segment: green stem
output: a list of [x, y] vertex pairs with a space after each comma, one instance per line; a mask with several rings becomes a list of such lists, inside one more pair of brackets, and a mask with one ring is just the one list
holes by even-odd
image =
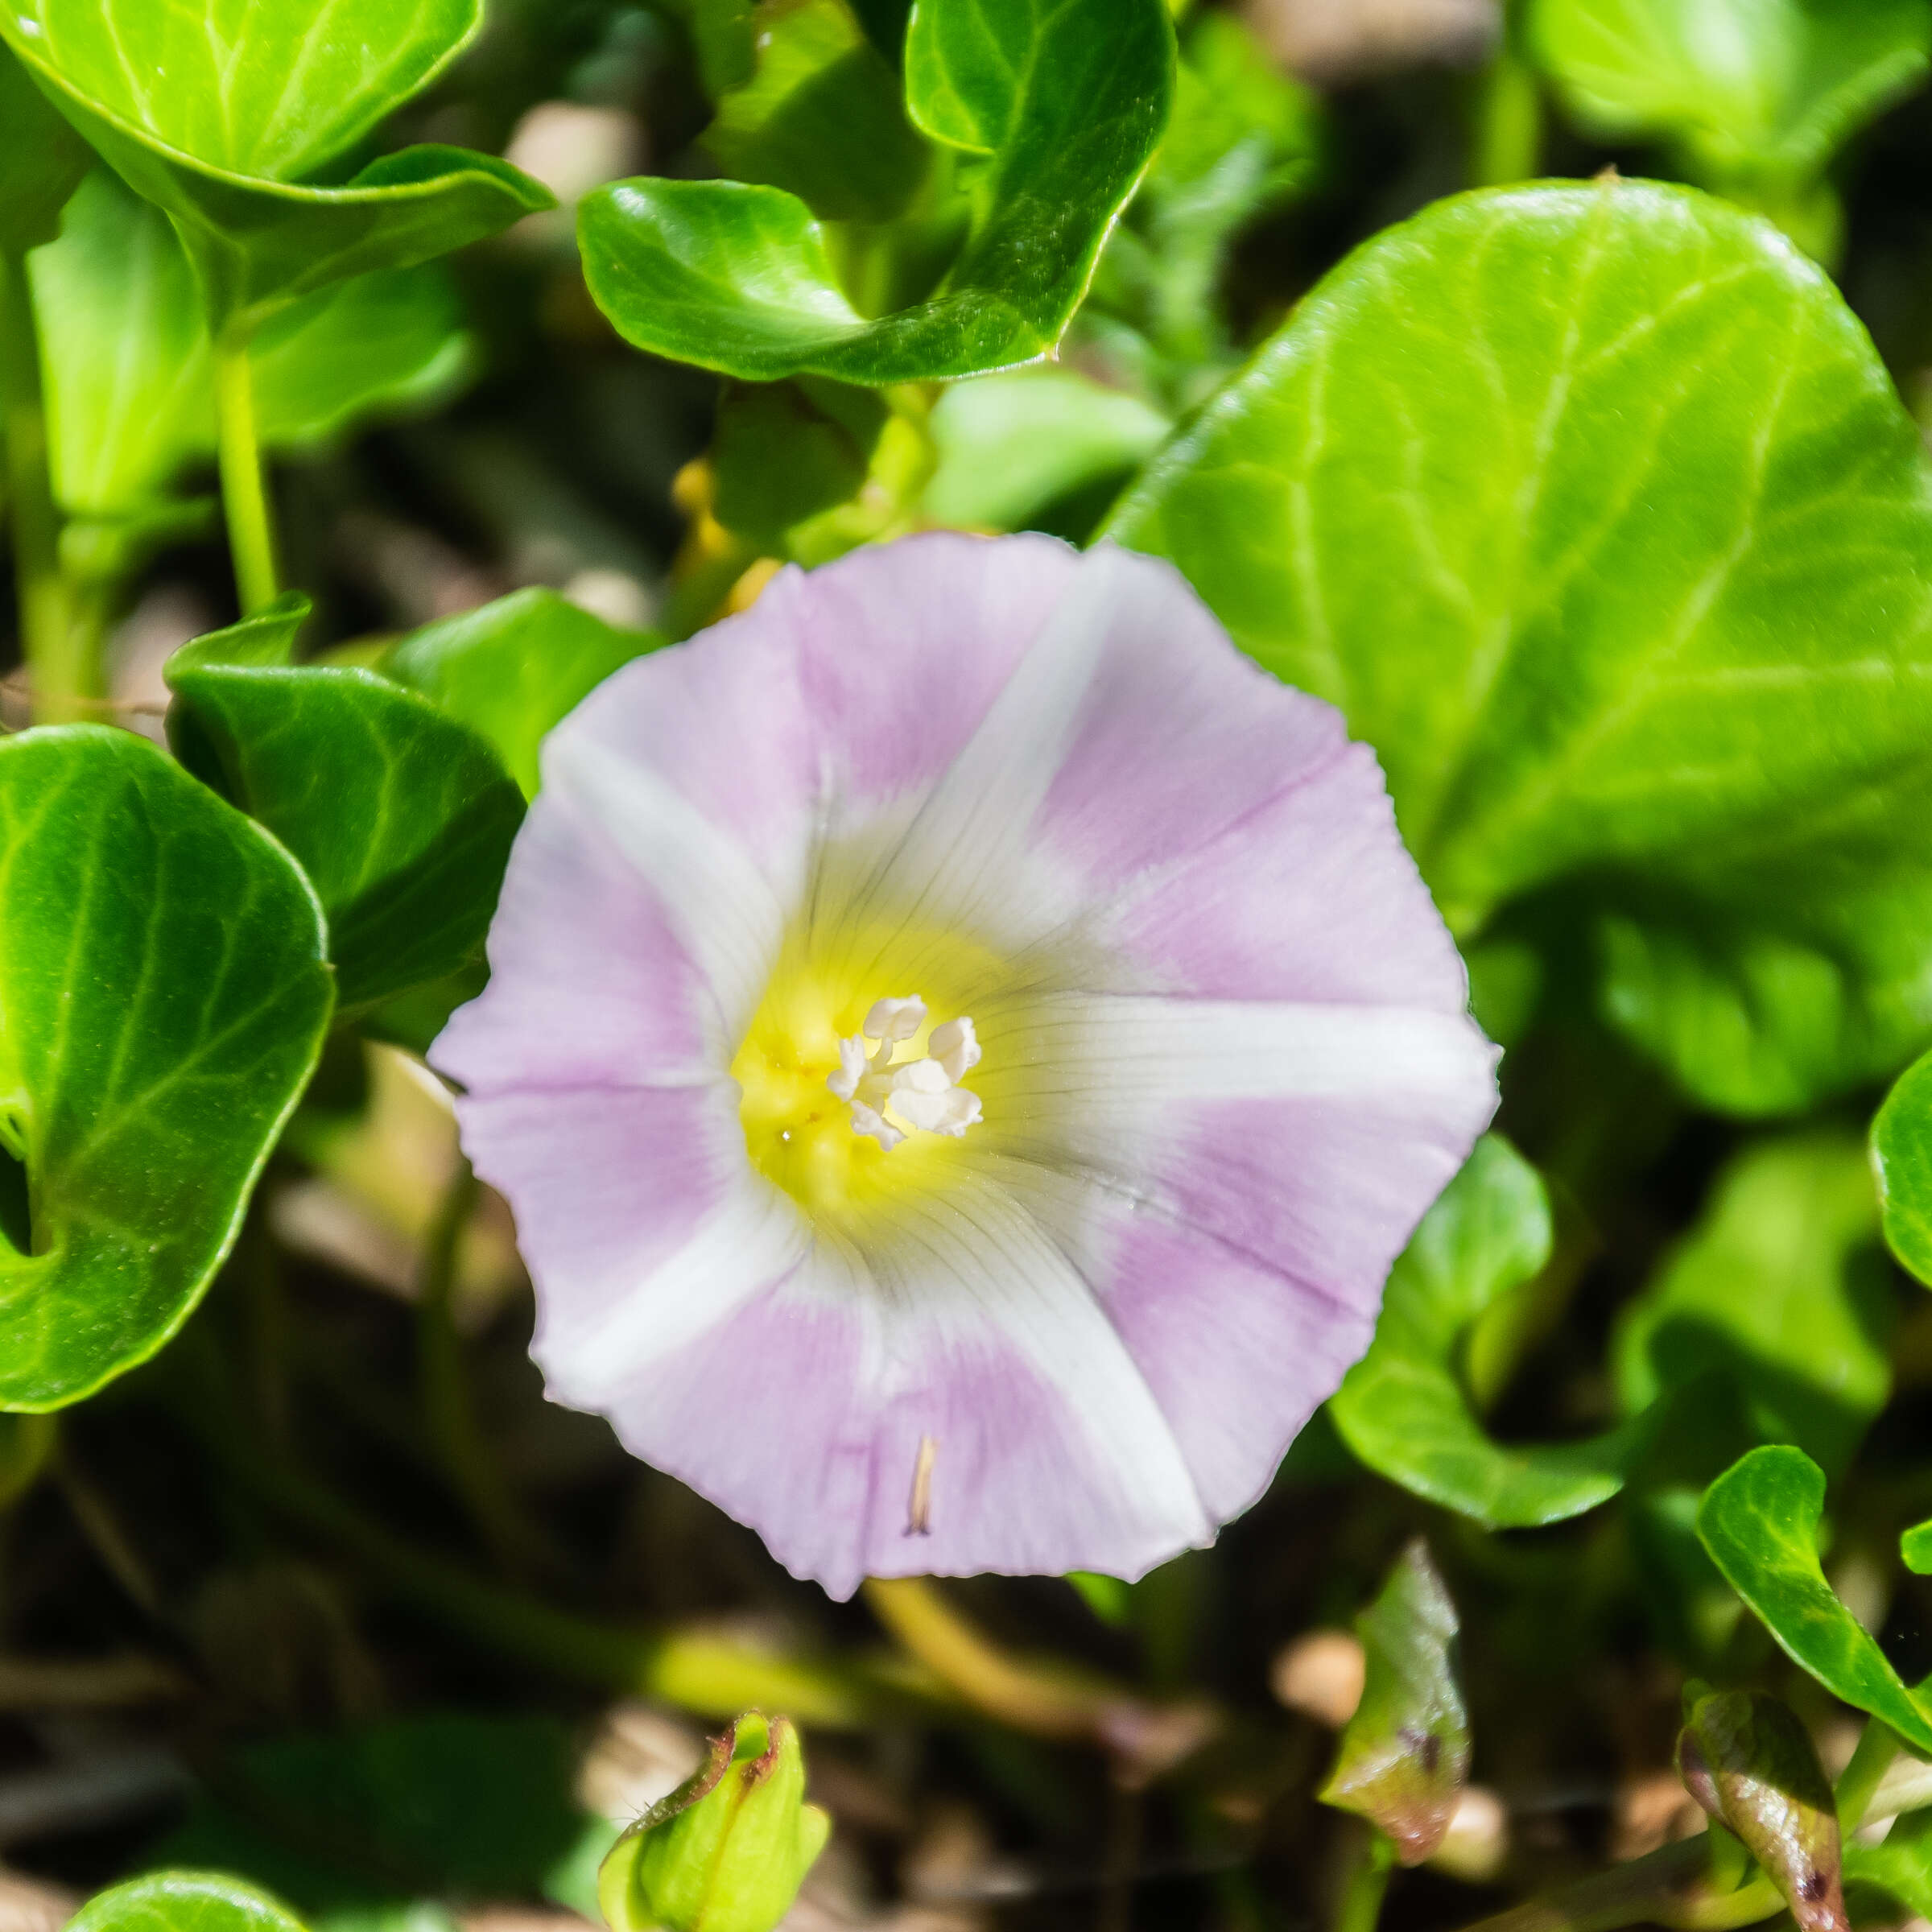
[[217, 338], [214, 353], [220, 469], [224, 504], [238, 597], [244, 613], [252, 613], [273, 601], [279, 592], [275, 541], [258, 437], [248, 329], [231, 321]]
[[1900, 1740], [1887, 1726], [1875, 1719], [1869, 1720], [1837, 1782], [1835, 1791], [1842, 1837], [1848, 1839], [1863, 1823], [1901, 1748]]
[[534, 1554], [534, 1538], [524, 1523], [481, 1435], [471, 1400], [461, 1339], [454, 1321], [454, 1293], [461, 1241], [478, 1195], [475, 1177], [468, 1161], [461, 1158], [426, 1240], [419, 1286], [418, 1327], [420, 1396], [430, 1439], [442, 1468], [498, 1563], [512, 1575], [526, 1574]]
[[1386, 1834], [1372, 1826], [1368, 1827], [1339, 1898], [1333, 1932], [1375, 1932], [1394, 1861], [1394, 1844]]
[[89, 651], [74, 625], [59, 557], [59, 518], [52, 493], [38, 340], [24, 254], [0, 254], [0, 429], [4, 432], [22, 638], [36, 722], [62, 722], [85, 716], [105, 692], [98, 654]]
[[196, 1364], [192, 1351], [178, 1349], [175, 1364], [188, 1380], [177, 1385], [173, 1412], [234, 1483], [273, 1513], [321, 1538], [368, 1572], [396, 1599], [484, 1649], [592, 1687], [666, 1701], [708, 1717], [725, 1717], [758, 1707], [828, 1728], [860, 1728], [894, 1710], [956, 1715], [939, 1686], [889, 1662], [792, 1657], [700, 1629], [633, 1629], [584, 1617], [498, 1586], [423, 1550], [419, 1543], [365, 1517], [353, 1505], [238, 1439], [217, 1363]]
[[1540, 173], [1543, 140], [1543, 109], [1536, 72], [1521, 52], [1521, 6], [1513, 2], [1505, 9], [1505, 31], [1495, 56], [1477, 83], [1469, 162], [1473, 186], [1502, 186], [1534, 178]]

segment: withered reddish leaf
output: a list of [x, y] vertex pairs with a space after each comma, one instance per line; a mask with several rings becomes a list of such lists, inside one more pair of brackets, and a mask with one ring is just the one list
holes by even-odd
[[1707, 1695], [1695, 1703], [1678, 1740], [1678, 1765], [1686, 1786], [1710, 1816], [1735, 1834], [1778, 1887], [1802, 1932], [1851, 1932], [1842, 1893], [1841, 1837], [1833, 1793], [1807, 1731], [1788, 1706], [1764, 1694], [1738, 1690]]
[[1363, 1814], [1388, 1835], [1402, 1864], [1415, 1865], [1431, 1855], [1447, 1832], [1469, 1768], [1470, 1742], [1466, 1709], [1454, 1674], [1452, 1653], [1459, 1623], [1452, 1604], [1421, 1538], [1407, 1546], [1376, 1600], [1356, 1622], [1365, 1653], [1366, 1671], [1362, 1702], [1342, 1734], [1335, 1765], [1320, 1795], [1324, 1802]]

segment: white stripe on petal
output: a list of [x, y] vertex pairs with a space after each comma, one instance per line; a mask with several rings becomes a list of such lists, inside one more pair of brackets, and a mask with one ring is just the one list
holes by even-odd
[[753, 1298], [796, 1269], [814, 1248], [811, 1228], [791, 1199], [748, 1170], [737, 1179], [685, 1244], [640, 1275], [626, 1293], [586, 1320], [568, 1324], [561, 1298], [553, 1294], [544, 1299], [544, 1323], [531, 1348], [545, 1374], [547, 1393], [571, 1406], [602, 1410], [642, 1371], [723, 1322]]
[[[658, 898], [679, 939], [712, 989], [719, 1009], [714, 1049], [728, 1062], [747, 1027], [779, 951], [790, 902], [795, 903], [799, 880], [773, 881], [739, 843], [711, 822], [648, 764], [623, 758], [584, 735], [566, 738], [545, 762], [545, 792], [558, 794], [605, 829]], [[804, 828], [801, 828], [798, 868], [803, 874]]]
[[[964, 1174], [942, 1195], [907, 1197], [895, 1212], [889, 1239], [864, 1242], [865, 1259], [887, 1307], [887, 1351], [900, 1358], [900, 1377], [915, 1384], [924, 1373], [923, 1356], [935, 1347], [968, 1346], [980, 1336], [1009, 1348], [1064, 1402], [1070, 1422], [1114, 1491], [1108, 1518], [1130, 1520], [1144, 1533], [1149, 1550], [1203, 1542], [1213, 1530], [1167, 1421], [1084, 1277], [1007, 1189]], [[872, 1552], [876, 1563], [895, 1548], [903, 1525], [895, 1518], [872, 1525]]]
[[1109, 547], [1084, 557], [1066, 593], [970, 739], [916, 811], [886, 857], [852, 887], [850, 902], [835, 910], [855, 923], [878, 910], [900, 922], [999, 934], [1020, 943], [1061, 926], [1079, 903], [1069, 889], [1055, 890], [1030, 852], [1033, 823], [1071, 743], [1122, 602], [1136, 593], [1135, 560]]

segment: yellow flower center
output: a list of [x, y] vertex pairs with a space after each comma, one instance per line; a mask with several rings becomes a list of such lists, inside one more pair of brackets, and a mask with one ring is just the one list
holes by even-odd
[[836, 947], [814, 947], [804, 938], [787, 943], [733, 1063], [748, 1151], [754, 1166], [817, 1217], [850, 1223], [877, 1212], [907, 1191], [942, 1187], [960, 1162], [964, 1141], [979, 1119], [979, 1099], [964, 1084], [980, 1054], [965, 1003], [999, 982], [1001, 964], [972, 940], [894, 927], [844, 935]]

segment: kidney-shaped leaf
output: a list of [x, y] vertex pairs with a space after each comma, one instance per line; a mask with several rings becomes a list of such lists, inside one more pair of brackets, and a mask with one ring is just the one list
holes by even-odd
[[17, 257], [51, 239], [57, 231], [60, 213], [87, 168], [89, 156], [85, 146], [43, 97], [21, 65], [0, 46], [0, 258]]
[[489, 743], [527, 799], [538, 790], [540, 741], [591, 690], [625, 663], [664, 642], [661, 634], [615, 628], [546, 588], [521, 590], [486, 605], [427, 625], [391, 646], [380, 665], [385, 676], [421, 692]]
[[873, 320], [860, 314], [838, 283], [824, 233], [803, 200], [778, 188], [742, 183], [641, 179], [616, 184], [586, 198], [578, 217], [585, 272], [592, 295], [626, 340], [648, 351], [756, 382], [811, 373], [866, 384], [950, 378], [1034, 359], [1053, 348], [1087, 287], [1102, 242], [1153, 154], [1170, 109], [1175, 56], [1165, 0], [929, 0], [914, 10], [906, 49], [906, 105], [913, 122], [936, 139], [987, 159], [974, 226], [945, 281], [931, 299]]
[[1874, 1121], [1872, 1137], [1872, 1158], [1877, 1177], [1885, 1235], [1895, 1257], [1921, 1281], [1932, 1286], [1932, 1055], [1917, 1062], [1898, 1081]]
[[97, 1894], [69, 1923], [70, 1932], [303, 1932], [299, 1922], [273, 1897], [237, 1878], [220, 1872], [168, 1871], [137, 1878]]
[[1459, 1373], [1460, 1352], [1476, 1319], [1501, 1296], [1534, 1277], [1550, 1260], [1551, 1210], [1542, 1179], [1501, 1136], [1487, 1135], [1427, 1216], [1390, 1273], [1373, 1344], [1330, 1402], [1330, 1414], [1350, 1448], [1377, 1472], [1414, 1492], [1494, 1528], [1538, 1526], [1583, 1513], [1618, 1492], [1635, 1435], [1627, 1429], [1572, 1444], [1501, 1445], [1484, 1430]]
[[279, 846], [142, 739], [101, 727], [30, 731], [0, 743], [0, 1167], [25, 1180], [26, 1219], [0, 1232], [0, 1408], [47, 1410], [76, 1401], [154, 1353], [187, 1317], [236, 1235], [255, 1178], [312, 1071], [332, 1009], [320, 914], [309, 886]]
[[[46, 369], [51, 446], [56, 494], [68, 513], [105, 520], [138, 516], [163, 500], [185, 465], [214, 456], [217, 432], [212, 356], [189, 265], [167, 221], [105, 170], [97, 170], [72, 200], [58, 241], [36, 252], [31, 266]], [[359, 277], [293, 304], [265, 324], [250, 348], [259, 437], [268, 448], [308, 446], [378, 411], [414, 407], [448, 393], [472, 360], [460, 299], [445, 270], [427, 265]]]
[[1932, 1753], [1932, 1710], [1905, 1686], [1876, 1642], [1834, 1593], [1823, 1575], [1817, 1545], [1826, 1488], [1824, 1473], [1802, 1450], [1785, 1446], [1767, 1446], [1752, 1451], [1710, 1486], [1699, 1509], [1698, 1533], [1714, 1563], [1793, 1660], [1841, 1699], [1881, 1720], [1918, 1751]]
[[1332, 274], [1250, 365], [1154, 462], [1111, 526], [1120, 541], [1172, 556], [1247, 649], [1288, 680], [1336, 701], [1383, 760], [1405, 835], [1455, 927], [1472, 934], [1512, 898], [1563, 886], [1565, 917], [1595, 938], [1605, 1013], [1709, 1103], [1744, 1112], [1784, 1109], [1897, 1065], [1932, 1026], [1932, 504], [1916, 433], [1867, 336], [1829, 282], [1770, 226], [1693, 191], [1608, 181], [1482, 192], [1449, 200], [1371, 242]]
[[421, 147], [378, 159], [344, 185], [303, 185], [303, 179], [352, 147], [451, 61], [482, 23], [481, 0], [419, 0], [402, 14], [386, 0], [287, 0], [247, 9], [237, 24], [213, 0], [159, 7], [148, 0], [16, 0], [0, 10], [0, 33], [56, 104], [128, 183], [174, 218], [197, 268], [211, 319], [217, 328], [359, 272], [417, 263], [501, 229], [524, 213], [552, 204], [548, 193], [502, 162], [458, 149]]
[[296, 666], [289, 662], [295, 635], [310, 606], [292, 594], [241, 624], [182, 647], [168, 663], [169, 737], [183, 762], [275, 832], [307, 870], [328, 917], [330, 956], [338, 971], [341, 1005], [350, 1013], [452, 973], [479, 957], [524, 802], [489, 745], [419, 694], [361, 668]]

